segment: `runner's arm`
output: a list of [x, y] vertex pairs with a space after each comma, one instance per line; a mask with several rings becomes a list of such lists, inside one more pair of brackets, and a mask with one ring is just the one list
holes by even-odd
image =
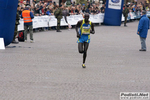
[[82, 19], [80, 22], [79, 20], [75, 28], [76, 29], [77, 37], [78, 38], [80, 38], [80, 35], [78, 31], [78, 27], [79, 29], [82, 23]]
[[90, 33], [93, 34], [95, 33], [94, 26], [93, 22], [92, 24], [91, 22], [91, 29]]

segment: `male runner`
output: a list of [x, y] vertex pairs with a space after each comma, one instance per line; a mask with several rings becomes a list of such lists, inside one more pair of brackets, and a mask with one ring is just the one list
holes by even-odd
[[[86, 58], [87, 54], [88, 47], [90, 42], [90, 33], [94, 34], [95, 33], [94, 28], [94, 24], [90, 21], [89, 20], [89, 14], [86, 13], [84, 16], [84, 19], [80, 21], [78, 21], [78, 22], [75, 29], [76, 29], [78, 41], [77, 40], [79, 53], [81, 53], [82, 54], [83, 52], [83, 62], [82, 67], [85, 68], [86, 68], [85, 63]], [[79, 31], [78, 29], [79, 27]]]

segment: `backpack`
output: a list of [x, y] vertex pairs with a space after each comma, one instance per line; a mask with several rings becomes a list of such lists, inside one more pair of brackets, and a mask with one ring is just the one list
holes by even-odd
[[24, 42], [24, 32], [19, 32], [18, 39], [19, 42]]

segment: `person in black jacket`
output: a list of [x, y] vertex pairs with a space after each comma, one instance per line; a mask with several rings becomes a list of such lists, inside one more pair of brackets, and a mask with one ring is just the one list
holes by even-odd
[[18, 33], [18, 27], [20, 18], [19, 11], [20, 8], [18, 4], [18, 6], [16, 15], [15, 28], [14, 35], [12, 43], [16, 44], [20, 43], [15, 40]]

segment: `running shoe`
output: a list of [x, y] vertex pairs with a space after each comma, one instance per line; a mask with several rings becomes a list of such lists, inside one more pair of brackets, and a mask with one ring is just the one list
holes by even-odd
[[82, 64], [82, 68], [86, 68], [85, 64]]

